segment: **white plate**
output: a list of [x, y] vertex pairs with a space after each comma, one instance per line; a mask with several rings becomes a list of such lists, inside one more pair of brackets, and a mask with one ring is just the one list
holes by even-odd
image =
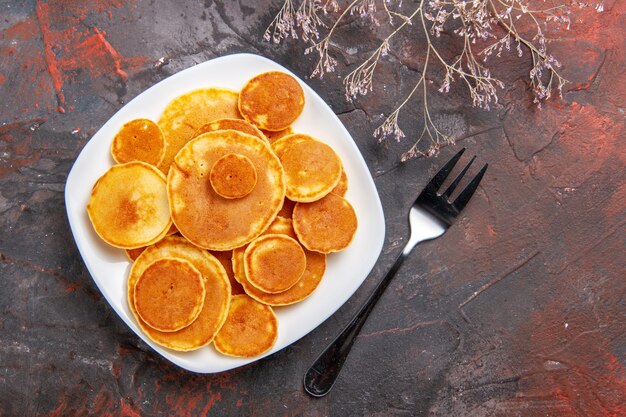
[[129, 327], [158, 353], [181, 367], [194, 372], [205, 373], [220, 372], [244, 365], [276, 352], [293, 343], [313, 330], [344, 304], [363, 282], [373, 267], [383, 246], [385, 226], [381, 202], [366, 164], [351, 136], [333, 112], [313, 90], [300, 80], [305, 94], [305, 109], [293, 126], [294, 131], [309, 134], [331, 145], [342, 159], [349, 181], [349, 187], [346, 197], [354, 206], [359, 224], [354, 240], [347, 250], [328, 256], [327, 270], [318, 289], [307, 299], [294, 305], [275, 309], [279, 321], [278, 338], [274, 347], [264, 355], [252, 359], [234, 358], [219, 354], [211, 345], [192, 352], [178, 352], [156, 345], [142, 333], [128, 307], [126, 297], [126, 281], [130, 265], [123, 250], [110, 247], [100, 239], [94, 231], [86, 213], [86, 206], [94, 183], [113, 163], [110, 153], [111, 140], [124, 123], [136, 118], [148, 118], [156, 121], [169, 101], [182, 94], [198, 88], [217, 87], [240, 90], [247, 80], [260, 73], [272, 70], [280, 70], [295, 75], [277, 63], [260, 56], [249, 54], [237, 54], [211, 60], [180, 72], [158, 83], [135, 98], [116, 113], [90, 140], [79, 155], [68, 177], [65, 192], [66, 207], [72, 232], [83, 259], [93, 279], [108, 302]]

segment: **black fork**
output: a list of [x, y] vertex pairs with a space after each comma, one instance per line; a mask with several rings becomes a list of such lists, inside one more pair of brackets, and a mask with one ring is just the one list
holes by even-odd
[[328, 347], [321, 354], [307, 371], [304, 378], [304, 386], [306, 391], [313, 396], [320, 397], [328, 393], [332, 387], [348, 355], [356, 337], [373, 308], [404, 261], [418, 243], [439, 237], [452, 225], [457, 217], [471, 199], [487, 169], [489, 164], [485, 164], [479, 172], [453, 202], [449, 202], [449, 197], [458, 185], [474, 160], [475, 155], [462, 171], [442, 194], [437, 193], [464, 152], [464, 147], [435, 175], [418, 196], [409, 211], [410, 238], [391, 268], [366, 302], [350, 322]]

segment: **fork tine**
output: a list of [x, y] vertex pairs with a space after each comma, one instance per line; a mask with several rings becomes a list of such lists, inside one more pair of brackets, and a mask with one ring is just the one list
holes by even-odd
[[439, 189], [460, 158], [464, 152], [466, 148], [463, 148], [455, 155], [443, 166], [426, 186], [424, 190], [425, 191], [427, 190], [435, 192]]
[[446, 190], [442, 195], [442, 197], [447, 199], [452, 193], [458, 185], [461, 180], [473, 162], [475, 160], [476, 156], [474, 156], [460, 173], [449, 186]]
[[453, 204], [458, 211], [462, 211], [465, 206], [473, 195], [477, 188], [480, 182], [488, 167], [488, 164], [485, 164], [480, 171], [472, 180], [470, 183], [461, 193], [455, 200]]

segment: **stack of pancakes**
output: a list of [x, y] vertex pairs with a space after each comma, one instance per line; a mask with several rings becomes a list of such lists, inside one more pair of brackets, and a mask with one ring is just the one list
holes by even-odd
[[345, 197], [348, 187], [348, 180], [341, 160], [331, 147], [317, 138], [293, 132], [291, 125], [305, 108], [304, 92], [296, 79], [282, 72], [267, 72], [250, 79], [239, 93], [217, 88], [195, 90], [170, 101], [157, 123], [144, 119], [129, 121], [114, 138], [111, 151], [116, 163], [95, 184], [86, 210], [97, 234], [108, 244], [124, 249], [133, 263], [128, 278], [128, 305], [140, 327], [155, 343], [179, 351], [193, 350], [211, 344], [222, 354], [254, 358], [270, 349], [277, 339], [278, 321], [273, 309], [303, 301], [317, 288], [325, 272], [327, 254], [345, 249], [353, 239], [357, 226], [356, 214]]

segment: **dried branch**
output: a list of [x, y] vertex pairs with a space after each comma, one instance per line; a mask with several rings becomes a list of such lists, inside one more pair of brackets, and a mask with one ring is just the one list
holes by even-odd
[[[384, 0], [352, 0], [342, 9], [336, 0], [326, 0], [322, 6], [322, 0], [302, 0], [296, 12], [291, 0], [285, 0], [283, 6], [264, 34], [264, 39], [279, 42], [288, 37], [297, 38], [296, 28], [299, 28], [303, 40], [311, 45], [305, 49], [305, 54], [316, 53], [319, 57], [311, 75], [320, 77], [335, 70], [337, 62], [329, 53], [332, 37], [339, 24], [348, 14], [368, 19], [379, 26], [377, 4], [381, 2], [390, 29], [388, 34], [367, 58], [344, 78], [345, 97], [349, 101], [374, 90], [376, 67], [392, 48], [392, 40], [416, 20], [425, 39], [423, 64], [420, 76], [412, 90], [405, 98], [374, 132], [380, 142], [392, 137], [399, 141], [406, 136], [398, 122], [401, 111], [418, 91], [422, 91], [423, 129], [409, 150], [400, 157], [404, 160], [420, 155], [428, 156], [436, 153], [441, 145], [453, 142], [454, 138], [442, 133], [432, 118], [428, 104], [429, 94], [427, 75], [431, 66], [444, 71], [437, 92], [448, 93], [453, 82], [461, 82], [468, 90], [474, 106], [488, 110], [498, 103], [498, 91], [504, 87], [503, 82], [492, 75], [486, 64], [491, 56], [513, 51], [521, 58], [528, 51], [533, 65], [527, 77], [534, 93], [534, 101], [539, 106], [557, 91], [560, 97], [566, 81], [560, 73], [560, 63], [547, 50], [548, 41], [543, 30], [550, 25], [567, 30], [570, 26], [572, 9], [583, 7], [593, 7], [600, 13], [603, 9], [603, 3], [584, 3], [576, 0], [535, 8], [530, 5], [531, 0], [417, 0], [410, 13], [403, 12], [402, 1]], [[463, 40], [460, 52], [452, 59], [444, 58], [437, 39], [445, 32], [458, 36]], [[321, 9], [324, 15], [339, 13], [324, 37], [320, 40], [319, 28], [327, 28], [318, 13]], [[421, 142], [426, 136], [430, 141], [425, 150]]]

